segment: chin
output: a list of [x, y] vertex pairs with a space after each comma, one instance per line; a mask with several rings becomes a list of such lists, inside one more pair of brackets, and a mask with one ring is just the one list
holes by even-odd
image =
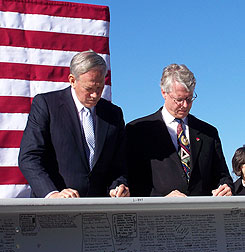
[[187, 116], [189, 114], [187, 113], [177, 113], [177, 118], [181, 118], [181, 119]]
[[96, 100], [96, 102], [94, 101], [92, 102], [90, 102], [86, 103], [86, 107], [90, 108], [96, 106], [97, 102]]

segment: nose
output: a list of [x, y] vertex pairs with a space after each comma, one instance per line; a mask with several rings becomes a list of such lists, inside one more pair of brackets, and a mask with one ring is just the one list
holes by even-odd
[[186, 100], [184, 100], [182, 106], [182, 107], [187, 108], [189, 104], [188, 103]]
[[90, 94], [90, 97], [95, 98], [98, 96], [97, 92], [94, 92]]

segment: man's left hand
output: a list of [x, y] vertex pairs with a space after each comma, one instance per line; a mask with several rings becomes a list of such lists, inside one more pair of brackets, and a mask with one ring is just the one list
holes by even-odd
[[129, 188], [127, 187], [123, 184], [122, 184], [118, 186], [114, 189], [111, 189], [109, 194], [110, 194], [111, 197], [130, 197], [130, 195]]
[[222, 184], [224, 185], [221, 185], [216, 189], [212, 191], [213, 196], [232, 196], [232, 192], [230, 187], [226, 184]]

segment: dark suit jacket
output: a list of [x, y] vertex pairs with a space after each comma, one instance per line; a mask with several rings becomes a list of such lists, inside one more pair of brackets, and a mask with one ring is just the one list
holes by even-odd
[[237, 195], [244, 196], [245, 194], [245, 188], [242, 183], [242, 177], [240, 177], [240, 178], [236, 180], [234, 184], [235, 188], [235, 195]]
[[164, 196], [176, 189], [187, 195], [211, 195], [211, 191], [220, 185], [226, 183], [233, 189], [233, 183], [228, 170], [223, 154], [220, 140], [216, 128], [198, 119], [191, 115], [188, 115], [188, 121], [190, 138], [191, 160], [191, 174], [189, 183], [188, 183], [178, 155], [162, 117], [161, 109], [155, 113], [145, 117], [141, 118], [129, 123], [126, 127], [127, 139], [127, 161], [129, 173], [129, 184], [131, 196]]
[[33, 100], [26, 128], [21, 142], [19, 158], [19, 167], [32, 188], [34, 197], [44, 197], [50, 192], [56, 190], [60, 191], [66, 188], [77, 189], [81, 197], [108, 196], [108, 190], [122, 183], [127, 184], [126, 177], [126, 169], [123, 161], [125, 142], [125, 126], [121, 109], [109, 102], [101, 98], [96, 107], [96, 127], [95, 132], [96, 138], [95, 163], [91, 172], [90, 170], [83, 143], [82, 131], [78, 114], [75, 104], [72, 98], [70, 87], [63, 90], [37, 95]]

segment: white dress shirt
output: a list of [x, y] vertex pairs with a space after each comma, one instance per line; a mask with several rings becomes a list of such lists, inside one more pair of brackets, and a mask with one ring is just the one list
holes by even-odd
[[[163, 120], [165, 123], [167, 127], [169, 133], [171, 137], [173, 143], [176, 149], [176, 151], [178, 151], [177, 134], [177, 129], [178, 123], [175, 119], [175, 117], [171, 115], [168, 111], [165, 106], [163, 106], [162, 113]], [[183, 124], [182, 124], [185, 135], [190, 143], [189, 135], [188, 118], [186, 117], [184, 118], [182, 118]]]
[[[75, 105], [77, 109], [79, 115], [81, 128], [83, 132], [83, 126], [82, 121], [84, 109], [82, 108], [86, 107], [82, 104], [81, 103], [78, 99], [74, 89], [72, 87], [71, 90], [72, 97], [75, 103]], [[93, 120], [95, 124], [95, 116], [94, 118], [95, 112], [95, 107], [92, 107], [91, 110], [92, 115], [94, 120]], [[49, 193], [44, 197], [47, 198], [48, 198], [54, 193], [59, 191], [53, 191]]]
[[[77, 97], [74, 89], [72, 88], [71, 87], [71, 92], [73, 99], [75, 103], [75, 105], [77, 109], [79, 115], [81, 127], [82, 131], [83, 130], [82, 121], [84, 109], [82, 108], [86, 107], [79, 101]], [[95, 107], [94, 107], [90, 108], [93, 118], [94, 126], [95, 129]]]

